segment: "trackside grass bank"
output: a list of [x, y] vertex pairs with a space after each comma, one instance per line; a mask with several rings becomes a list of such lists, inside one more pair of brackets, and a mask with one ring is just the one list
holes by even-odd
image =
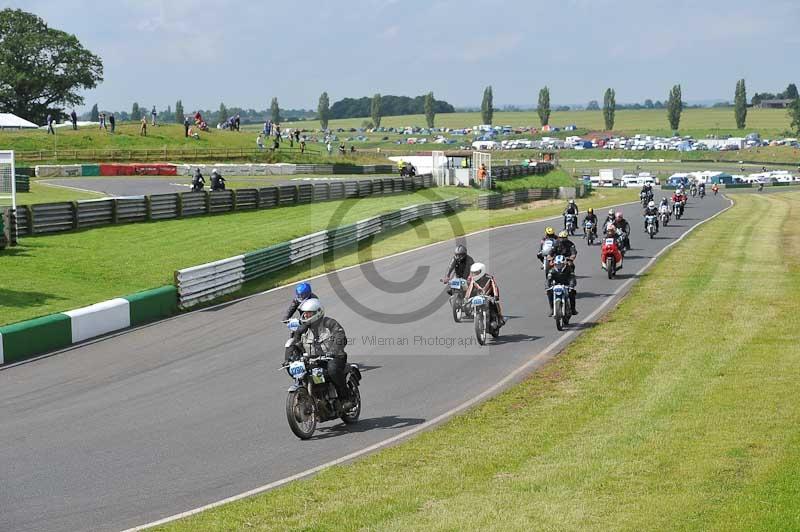
[[800, 237], [794, 229], [800, 221], [800, 193], [736, 196], [737, 206], [701, 228], [664, 256], [602, 324], [588, 331], [560, 355], [521, 384], [441, 427], [350, 465], [331, 468], [310, 479], [158, 528], [165, 531], [267, 530], [800, 530], [800, 401], [796, 400], [800, 373], [797, 304], [800, 299]]
[[[0, 325], [76, 308], [172, 283], [174, 270], [233, 256], [328, 228], [330, 224], [340, 226], [410, 205], [456, 196], [473, 199], [478, 192], [472, 189], [428, 189], [411, 194], [316, 204], [150, 223], [104, 227], [81, 232], [21, 239], [19, 247], [6, 249], [0, 257], [0, 267], [5, 273], [5, 282], [0, 283]], [[551, 216], [562, 211], [563, 203], [540, 202], [516, 208], [489, 212], [470, 209], [457, 214], [464, 231]], [[380, 237], [370, 257], [378, 257], [435, 241], [453, 238], [454, 232], [448, 219], [424, 221], [429, 231], [427, 235], [416, 226]], [[326, 257], [247, 286], [239, 295], [273, 286], [321, 272], [327, 267], [340, 267], [357, 263], [360, 259], [358, 249], [349, 253], [337, 251], [335, 264]], [[587, 207], [589, 201], [604, 205], [633, 200], [636, 192], [625, 190], [603, 190], [590, 200], [582, 200]], [[344, 213], [339, 220], [332, 222], [337, 212]], [[548, 206], [539, 210], [542, 203]]]

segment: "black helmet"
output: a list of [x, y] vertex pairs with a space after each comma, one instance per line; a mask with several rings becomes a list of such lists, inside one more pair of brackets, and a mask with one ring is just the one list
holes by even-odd
[[456, 246], [454, 253], [454, 257], [458, 260], [462, 260], [466, 257], [467, 253], [467, 248], [463, 245], [460, 244]]

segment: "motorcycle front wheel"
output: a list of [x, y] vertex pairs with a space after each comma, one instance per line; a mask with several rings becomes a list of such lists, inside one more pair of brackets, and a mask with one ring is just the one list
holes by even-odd
[[562, 331], [564, 327], [563, 316], [563, 310], [562, 301], [558, 300], [554, 302], [554, 315], [556, 323], [556, 326], [559, 331]]
[[452, 303], [452, 312], [453, 318], [456, 323], [460, 323], [463, 317], [463, 298], [460, 296], [453, 296]]
[[316, 406], [313, 399], [304, 387], [288, 393], [286, 403], [286, 413], [288, 423], [293, 433], [299, 438], [305, 440], [310, 439], [314, 432], [317, 422], [317, 417]]
[[486, 344], [486, 320], [485, 311], [482, 309], [478, 309], [475, 311], [474, 324], [475, 332], [478, 343], [482, 346]]

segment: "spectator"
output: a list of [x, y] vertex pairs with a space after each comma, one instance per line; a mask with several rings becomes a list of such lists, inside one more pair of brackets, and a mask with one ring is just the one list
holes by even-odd
[[485, 164], [481, 164], [477, 174], [479, 188], [485, 188], [487, 180], [488, 173]]
[[140, 135], [141, 136], [147, 136], [147, 120], [146, 116], [142, 116], [141, 120]]
[[263, 137], [261, 133], [259, 133], [256, 140], [257, 146], [260, 152], [264, 150], [264, 146]]
[[326, 144], [327, 151], [329, 156], [332, 154], [332, 146], [330, 140], [328, 140]]
[[354, 145], [351, 145], [350, 152], [351, 154], [355, 154], [356, 153], [356, 149]]
[[279, 149], [280, 145], [279, 137], [276, 136], [273, 141], [272, 152], [274, 152]]
[[271, 120], [268, 120], [266, 123], [265, 128], [266, 126], [266, 136], [268, 137], [272, 135], [272, 124]]
[[194, 126], [188, 126], [187, 124], [186, 135], [188, 137], [190, 137], [198, 141], [200, 137], [198, 133], [194, 130]]
[[108, 118], [111, 128], [111, 133], [114, 133], [115, 131], [115, 117], [113, 113], [111, 113]]
[[300, 142], [300, 131], [301, 130], [297, 129], [295, 131], [295, 140], [298, 142]]
[[47, 124], [48, 128], [47, 133], [55, 135], [55, 131], [53, 126], [54, 122], [54, 120], [51, 114], [47, 114]]
[[344, 156], [346, 152], [345, 144], [342, 142], [341, 144], [340, 142], [339, 151], [340, 155]]
[[305, 154], [304, 153], [306, 146], [306, 139], [304, 136], [300, 141], [300, 146], [301, 154]]
[[190, 123], [190, 119], [187, 115], [184, 119], [185, 136], [187, 139], [190, 135], [189, 136]]
[[73, 109], [70, 115], [71, 121], [73, 126], [73, 130], [77, 130], [77, 115], [74, 109]]
[[241, 121], [240, 119], [240, 115], [237, 113], [235, 117], [235, 127], [237, 132], [241, 131], [240, 130], [240, 125]]
[[151, 113], [151, 124], [152, 126], [156, 126], [157, 111], [155, 106], [153, 106]]
[[107, 129], [106, 126], [106, 116], [104, 112], [103, 112], [99, 114], [99, 129]]
[[290, 148], [293, 148], [294, 142], [294, 134], [290, 129], [288, 137], [289, 135]]

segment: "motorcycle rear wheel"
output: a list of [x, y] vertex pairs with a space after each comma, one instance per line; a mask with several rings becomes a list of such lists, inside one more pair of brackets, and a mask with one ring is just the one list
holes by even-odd
[[288, 393], [286, 403], [286, 410], [287, 420], [291, 430], [299, 438], [305, 440], [311, 438], [315, 430], [317, 422], [317, 413], [314, 401], [305, 388], [298, 388], [297, 390]]
[[341, 418], [345, 424], [354, 424], [358, 422], [361, 410], [361, 399], [359, 386], [348, 377], [347, 384], [351, 397], [354, 404], [353, 408], [346, 412], [344, 414]]

